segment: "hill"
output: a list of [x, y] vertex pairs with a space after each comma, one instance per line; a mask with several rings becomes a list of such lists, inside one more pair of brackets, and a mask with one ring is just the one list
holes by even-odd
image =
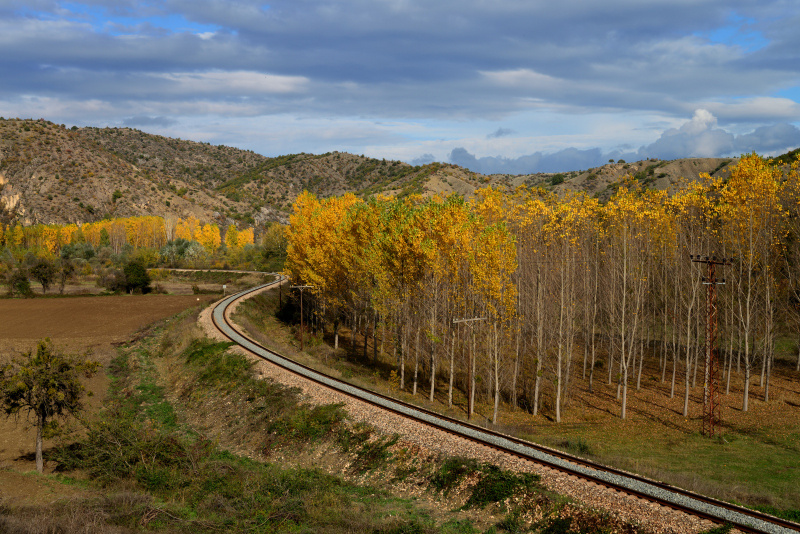
[[670, 161], [650, 160], [628, 163], [621, 161], [582, 171], [520, 175], [481, 175], [455, 165], [434, 163], [422, 166], [338, 152], [317, 155], [301, 153], [269, 158], [251, 151], [153, 135], [132, 128], [68, 128], [45, 120], [0, 119], [0, 210], [4, 211], [1, 223], [17, 220], [24, 224], [83, 223], [107, 217], [150, 215], [185, 217], [190, 215], [223, 225], [236, 221], [241, 225], [262, 225], [274, 221], [286, 223], [294, 200], [304, 189], [323, 197], [351, 192], [360, 196], [457, 193], [469, 196], [478, 188], [489, 185], [510, 189], [524, 184], [562, 192], [573, 189], [608, 199], [622, 179], [630, 175], [649, 188], [673, 190], [681, 186], [682, 179], [693, 180], [701, 173], [716, 174], [737, 160], [733, 159], [685, 159]]
[[451, 165], [434, 164], [417, 166], [337, 152], [319, 155], [301, 153], [270, 158], [245, 150], [153, 135], [129, 128], [67, 128], [45, 120], [0, 119], [0, 206], [4, 211], [4, 222], [19, 220], [24, 224], [79, 223], [94, 221], [107, 216], [124, 217], [147, 214], [184, 217], [192, 215], [203, 221], [229, 222], [238, 221], [246, 225], [260, 225], [271, 221], [286, 222], [295, 197], [305, 189], [321, 196], [339, 195], [349, 191], [361, 195], [380, 193], [399, 195], [429, 191], [469, 193], [484, 182], [478, 175]]

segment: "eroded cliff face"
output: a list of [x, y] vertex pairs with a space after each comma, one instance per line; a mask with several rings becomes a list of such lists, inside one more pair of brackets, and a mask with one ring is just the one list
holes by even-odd
[[14, 186], [3, 173], [0, 173], [0, 212], [15, 213], [22, 224], [29, 224], [25, 207], [20, 204], [21, 194], [15, 190]]

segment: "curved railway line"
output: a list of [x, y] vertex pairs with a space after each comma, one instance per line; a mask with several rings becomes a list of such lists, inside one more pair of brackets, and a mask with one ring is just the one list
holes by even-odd
[[752, 510], [707, 497], [617, 469], [606, 466], [445, 416], [351, 384], [324, 374], [265, 348], [241, 332], [229, 321], [227, 311], [237, 302], [255, 293], [284, 282], [280, 276], [276, 281], [255, 287], [230, 296], [216, 304], [211, 312], [211, 319], [215, 328], [227, 338], [253, 354], [289, 372], [320, 385], [373, 406], [515, 457], [536, 463], [630, 495], [718, 523], [729, 523], [742, 532], [779, 534], [800, 532], [800, 524], [795, 523]]

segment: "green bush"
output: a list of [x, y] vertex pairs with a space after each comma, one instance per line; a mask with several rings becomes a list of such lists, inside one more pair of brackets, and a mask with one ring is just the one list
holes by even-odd
[[479, 463], [474, 459], [459, 457], [447, 458], [439, 469], [434, 475], [431, 480], [431, 485], [439, 492], [449, 493], [464, 477], [477, 471], [480, 469]]
[[27, 298], [33, 296], [33, 292], [30, 285], [27, 272], [24, 269], [20, 268], [14, 270], [8, 277], [8, 281], [9, 293]]
[[391, 437], [381, 437], [371, 442], [365, 442], [358, 452], [356, 459], [353, 463], [352, 469], [358, 473], [369, 471], [378, 467], [387, 462], [392, 454], [388, 452], [388, 448], [397, 443], [399, 436], [395, 435]]
[[393, 524], [383, 528], [374, 530], [374, 534], [425, 534], [430, 531], [422, 524], [417, 519]]
[[539, 479], [538, 475], [527, 473], [518, 475], [512, 472], [503, 470], [493, 465], [487, 464], [482, 467], [483, 475], [480, 480], [474, 487], [470, 496], [463, 508], [484, 507], [488, 504], [502, 501], [511, 496], [519, 490], [532, 487]]
[[500, 521], [496, 526], [508, 532], [513, 533], [523, 532], [525, 524], [521, 517], [519, 510], [515, 510], [507, 515]]
[[132, 261], [123, 267], [125, 290], [130, 293], [147, 293], [150, 289], [150, 277], [144, 265], [137, 261]]
[[568, 534], [573, 531], [569, 528], [571, 527], [572, 519], [568, 517], [566, 518], [553, 518], [548, 521], [545, 527], [541, 530], [541, 534]]

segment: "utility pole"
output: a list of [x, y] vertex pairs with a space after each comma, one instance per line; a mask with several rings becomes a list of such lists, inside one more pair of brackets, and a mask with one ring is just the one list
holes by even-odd
[[706, 354], [704, 388], [702, 433], [708, 437], [712, 437], [716, 434], [721, 432], [721, 408], [719, 388], [719, 368], [717, 350], [717, 335], [718, 331], [717, 322], [716, 286], [725, 284], [725, 278], [717, 282], [716, 273], [716, 266], [731, 265], [732, 259], [695, 255], [690, 255], [690, 261], [697, 263], [703, 263], [707, 265], [707, 276], [703, 278], [703, 284], [707, 286], [707, 315]]
[[301, 352], [304, 351], [304, 329], [303, 306], [303, 293], [305, 289], [316, 288], [312, 285], [295, 285], [293, 286], [289, 286], [293, 289], [299, 289], [301, 294], [301, 328], [300, 330]]
[[474, 380], [474, 355], [475, 335], [472, 327], [475, 322], [486, 320], [486, 317], [477, 317], [473, 318], [452, 319], [454, 324], [464, 323], [469, 325], [472, 336], [472, 344], [470, 350], [470, 354], [468, 366], [468, 382], [469, 386], [467, 394], [468, 400], [468, 419], [470, 419], [474, 412], [475, 381]]

